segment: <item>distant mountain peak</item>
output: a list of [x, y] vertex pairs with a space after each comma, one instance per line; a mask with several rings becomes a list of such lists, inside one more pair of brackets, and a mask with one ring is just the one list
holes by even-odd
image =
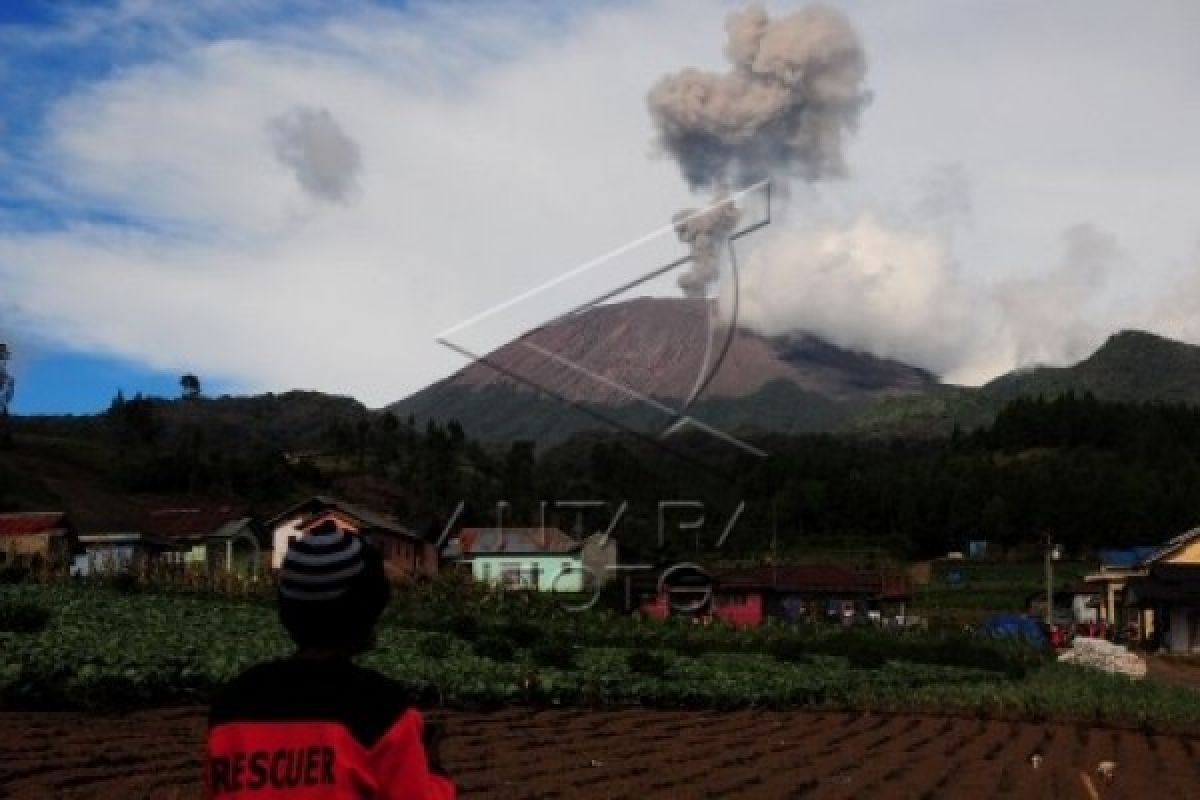
[[[822, 421], [837, 417], [881, 397], [921, 392], [937, 382], [928, 372], [894, 361], [840, 348], [804, 331], [769, 337], [741, 328], [734, 330], [724, 359], [717, 358], [729, 329], [710, 330], [710, 300], [681, 298], [641, 297], [596, 307], [550, 322], [497, 349], [481, 361], [391, 407], [395, 412], [423, 417], [458, 418], [468, 431], [484, 439], [495, 438], [496, 429], [516, 427], [534, 438], [542, 438], [534, 429], [562, 428], [559, 418], [527, 427], [517, 420], [496, 417], [498, 401], [515, 413], [549, 420], [555, 414], [535, 402], [538, 387], [557, 398], [594, 408], [635, 411], [641, 397], [680, 402], [712, 371], [699, 399], [720, 404], [726, 412], [737, 413], [732, 405], [752, 396], [769, 406], [774, 418], [786, 424], [787, 404], [797, 420], [813, 412], [804, 405], [820, 406]], [[720, 425], [722, 420], [704, 420]]]

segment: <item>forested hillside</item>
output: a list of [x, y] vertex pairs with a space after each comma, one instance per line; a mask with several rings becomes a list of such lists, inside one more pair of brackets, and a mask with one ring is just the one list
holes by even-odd
[[[582, 529], [603, 528], [622, 502], [628, 505], [616, 533], [630, 552], [653, 559], [709, 550], [741, 502], [745, 507], [720, 555], [731, 559], [845, 548], [919, 557], [960, 548], [967, 539], [984, 538], [1011, 549], [1038, 542], [1047, 532], [1077, 551], [1108, 544], [1155, 543], [1200, 523], [1200, 410], [1192, 406], [1112, 403], [1069, 392], [1051, 399], [1018, 398], [1000, 410], [994, 422], [975, 431], [925, 439], [768, 435], [752, 440], [770, 455], [760, 461], [703, 434], [669, 439], [665, 445], [633, 435], [583, 434], [544, 452], [527, 442], [486, 446], [469, 439], [458, 424], [426, 424], [366, 410], [350, 401], [306, 395], [216, 400], [122, 399], [96, 418], [9, 419], [0, 454], [0, 504], [5, 510], [63, 508], [94, 529], [118, 524], [144, 505], [234, 501], [266, 514], [307, 493], [329, 492], [397, 514], [422, 530], [438, 530], [463, 501], [462, 523], [492, 523], [502, 501], [505, 522], [535, 524], [542, 520], [575, 530], [577, 512], [554, 510], [557, 500], [604, 500], [610, 509], [587, 512]], [[659, 500], [704, 502], [706, 523], [700, 531], [659, 539]], [[672, 529], [692, 511], [665, 515], [663, 527]]]

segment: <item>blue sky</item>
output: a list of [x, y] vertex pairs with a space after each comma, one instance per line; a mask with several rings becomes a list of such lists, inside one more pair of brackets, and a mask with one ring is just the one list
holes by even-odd
[[[121, 359], [95, 355], [55, 351], [28, 361], [16, 376], [17, 387], [11, 412], [18, 414], [65, 414], [88, 413], [107, 408], [118, 391], [123, 391], [127, 398], [140, 392], [146, 395], [174, 397], [180, 394], [179, 380], [183, 373], [156, 371]], [[204, 393], [211, 395], [221, 394], [225, 388], [221, 384], [208, 381], [201, 376]]]
[[[709, 200], [688, 190], [675, 164], [656, 150], [645, 95], [659, 78], [687, 67], [724, 71], [725, 16], [745, 4], [718, 0], [626, 0], [567, 4], [535, 0], [303, 3], [263, 0], [8, 2], [0, 5], [0, 333], [13, 346], [20, 413], [100, 410], [117, 389], [174, 395], [180, 373], [195, 372], [215, 391], [254, 392], [312, 389], [354, 396], [374, 407], [395, 401], [462, 366], [462, 358], [434, 341], [439, 332], [664, 226], [675, 212]], [[1016, 366], [1076, 361], [1118, 328], [1137, 327], [1200, 343], [1200, 103], [1195, 103], [1200, 6], [1190, 0], [1161, 0], [1150, 13], [1136, 0], [1013, 0], [1002, 5], [920, 0], [902, 4], [835, 0], [863, 39], [872, 101], [846, 146], [847, 178], [790, 187], [790, 201], [744, 260], [741, 322], [765, 333], [807, 329], [837, 344], [907, 361], [961, 383], [979, 383]], [[486, 337], [484, 350], [562, 310], [575, 299], [564, 295], [525, 304]], [[593, 274], [601, 284], [679, 251], [669, 229], [625, 260], [601, 260]], [[767, 3], [776, 19], [805, 5], [797, 0]]]

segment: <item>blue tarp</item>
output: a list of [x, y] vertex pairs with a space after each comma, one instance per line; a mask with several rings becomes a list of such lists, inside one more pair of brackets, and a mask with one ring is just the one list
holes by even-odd
[[1099, 560], [1102, 566], [1122, 568], [1130, 568], [1134, 567], [1157, 551], [1158, 547], [1146, 546], [1140, 547], [1118, 548], [1109, 548], [1098, 550]]
[[992, 636], [1022, 638], [1039, 647], [1049, 648], [1050, 644], [1041, 626], [1037, 621], [1022, 615], [1011, 614], [1009, 615], [996, 615], [986, 618], [981, 627], [981, 631]]

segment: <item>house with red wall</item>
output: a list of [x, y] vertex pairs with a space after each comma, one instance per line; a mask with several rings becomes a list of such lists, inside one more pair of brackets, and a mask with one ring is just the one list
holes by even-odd
[[716, 570], [710, 577], [699, 570], [686, 570], [663, 581], [657, 591], [642, 602], [640, 609], [644, 615], [662, 619], [672, 616], [691, 616], [716, 620], [737, 626], [754, 627], [771, 618], [786, 622], [825, 621], [846, 622], [902, 616], [912, 595], [911, 584], [906, 577], [832, 565], [806, 564]]

